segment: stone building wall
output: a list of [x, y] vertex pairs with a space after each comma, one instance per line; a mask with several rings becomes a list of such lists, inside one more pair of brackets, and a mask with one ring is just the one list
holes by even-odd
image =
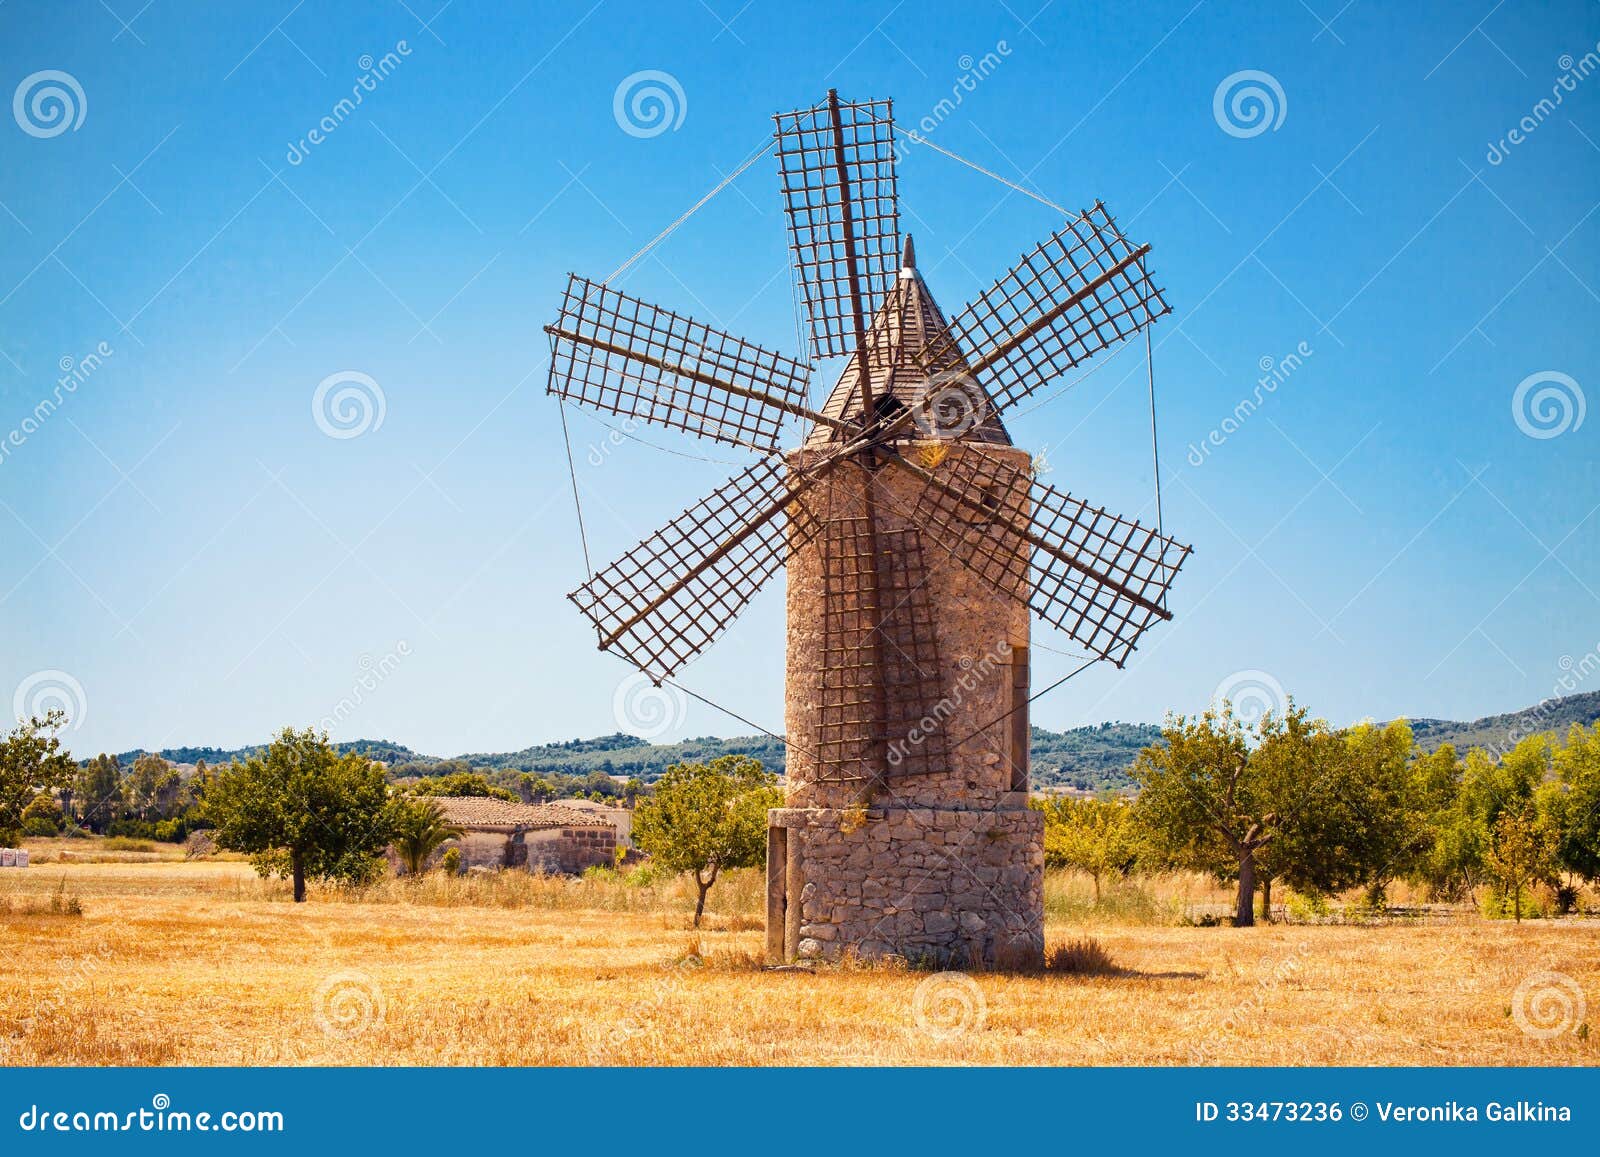
[[[610, 866], [614, 863], [617, 839], [615, 830], [607, 825], [542, 828], [518, 832], [486, 830], [467, 830], [461, 838], [447, 841], [430, 856], [427, 867], [436, 869], [450, 848], [460, 849], [462, 869], [509, 869], [560, 874], [577, 875], [593, 866]], [[399, 859], [390, 849], [390, 864], [398, 871]]]
[[785, 937], [798, 959], [836, 959], [848, 948], [867, 958], [897, 954], [915, 962], [960, 968], [1026, 968], [1036, 966], [1043, 954], [1043, 816], [1030, 808], [988, 811], [909, 808], [785, 809], [771, 812], [771, 822], [782, 834], [799, 903], [786, 913]]

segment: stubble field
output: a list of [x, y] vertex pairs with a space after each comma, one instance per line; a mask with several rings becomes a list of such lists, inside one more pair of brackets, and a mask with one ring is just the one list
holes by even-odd
[[246, 864], [127, 855], [119, 862], [49, 862], [0, 875], [0, 1062], [13, 1065], [152, 1064], [664, 1065], [875, 1064], [1169, 1065], [1178, 1064], [1593, 1065], [1600, 1057], [1587, 1006], [1600, 1007], [1600, 921], [1486, 921], [1467, 910], [1422, 921], [1330, 926], [1195, 927], [1178, 922], [1226, 901], [1206, 880], [1174, 877], [1096, 907], [1086, 879], [1051, 878], [1047, 938], [1052, 945], [1094, 938], [1116, 967], [1100, 974], [932, 974], [885, 966], [772, 971], [761, 968], [760, 879], [743, 872], [714, 890], [705, 929], [689, 930], [690, 895], [675, 883], [640, 889], [614, 879], [571, 882], [518, 876], [387, 882], [359, 894], [317, 890], [307, 905], [289, 904], [285, 884], [257, 880]]

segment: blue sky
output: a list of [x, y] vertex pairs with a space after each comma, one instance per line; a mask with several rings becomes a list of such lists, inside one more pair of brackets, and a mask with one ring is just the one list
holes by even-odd
[[[792, 3], [505, 5], [427, 0], [348, 5], [7, 2], [0, 9], [0, 95], [23, 93], [0, 123], [0, 689], [25, 703], [71, 702], [75, 751], [257, 741], [278, 725], [329, 720], [336, 738], [386, 736], [434, 753], [494, 750], [617, 730], [628, 667], [600, 652], [563, 596], [583, 575], [556, 406], [544, 393], [548, 322], [568, 270], [603, 278], [763, 144], [774, 112], [810, 105], [834, 85], [848, 98], [893, 96], [902, 124], [934, 116], [936, 143], [1070, 208], [1103, 199], [1151, 259], [1175, 312], [1154, 330], [1167, 530], [1196, 547], [1171, 601], [1177, 621], [1153, 630], [1124, 671], [1096, 667], [1035, 706], [1035, 722], [1052, 727], [1200, 709], [1220, 685], [1282, 687], [1328, 718], [1484, 714], [1537, 701], [1600, 643], [1600, 414], [1577, 420], [1600, 386], [1600, 77], [1585, 75], [1600, 36], [1595, 4], [1139, 4], [856, 4], [808, 18]], [[797, 355], [776, 162], [762, 159], [623, 279], [629, 291]], [[1054, 210], [923, 148], [901, 165], [902, 203], [930, 289], [951, 313], [1061, 223]], [[1017, 442], [1047, 457], [1054, 486], [1149, 519], [1153, 493], [1142, 349], [1127, 347], [1057, 401], [1010, 422]], [[608, 448], [606, 429], [574, 411], [571, 430], [596, 560], [616, 555], [744, 464], [738, 454], [661, 434]], [[776, 583], [683, 683], [770, 728], [781, 729], [782, 593]], [[647, 69], [671, 75], [682, 122], [653, 136], [626, 132], [613, 111], [618, 86]], [[329, 437], [312, 409], [319, 382], [383, 400], [358, 437]], [[691, 699], [668, 697], [659, 738], [750, 730]], [[1272, 128], [1229, 112], [1230, 76], [1267, 73]], [[1269, 365], [1304, 347], [1300, 363], [1236, 429], [1223, 426]], [[297, 146], [388, 52], [394, 62], [320, 143]], [[53, 86], [75, 107], [65, 125], [28, 98]], [[1037, 649], [1036, 686], [1069, 669], [1071, 658]]]

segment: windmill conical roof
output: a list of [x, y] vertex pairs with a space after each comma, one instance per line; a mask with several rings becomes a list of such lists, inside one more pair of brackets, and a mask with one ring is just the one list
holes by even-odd
[[[968, 440], [1007, 445], [1012, 443], [984, 387], [971, 375], [951, 335], [948, 322], [916, 267], [911, 238], [907, 235], [899, 274], [871, 321], [865, 343], [874, 399], [891, 398], [907, 408], [921, 405], [930, 386], [917, 357], [937, 338], [946, 338], [937, 347], [945, 352], [931, 369], [936, 377], [934, 389], [954, 388], [978, 394], [974, 411], [981, 419], [953, 436]], [[852, 354], [820, 412], [828, 417], [848, 421], [861, 417], [860, 358]], [[836, 439], [838, 431], [818, 423], [808, 435], [807, 445], [820, 445]], [[913, 427], [906, 436], [919, 436]]]

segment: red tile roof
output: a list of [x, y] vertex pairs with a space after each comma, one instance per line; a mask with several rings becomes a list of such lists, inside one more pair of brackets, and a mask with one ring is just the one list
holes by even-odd
[[485, 830], [541, 829], [559, 827], [582, 827], [611, 826], [603, 818], [557, 804], [529, 805], [491, 797], [456, 796], [452, 797], [435, 797], [448, 821], [463, 828]]

